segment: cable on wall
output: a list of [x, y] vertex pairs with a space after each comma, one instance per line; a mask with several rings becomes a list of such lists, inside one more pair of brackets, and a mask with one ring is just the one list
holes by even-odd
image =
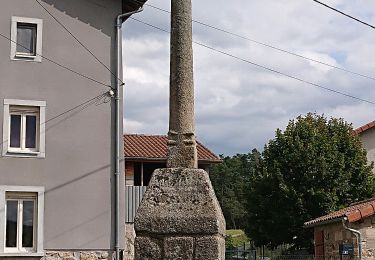
[[[109, 84], [104, 83], [99, 81], [84, 74], [76, 71], [66, 66], [55, 61], [40, 54], [36, 53], [35, 55], [41, 57], [54, 64], [60, 67], [77, 75], [81, 77], [89, 80], [103, 86], [111, 88], [113, 87]], [[29, 49], [13, 40], [9, 37], [1, 33], [0, 32], [0, 37], [1, 37], [25, 49]]]
[[[39, 6], [45, 10], [59, 25], [85, 49], [91, 56], [105, 68], [116, 78], [117, 78], [116, 74], [106, 65], [84, 44], [60, 21], [38, 0], [35, 0], [35, 2], [39, 4]], [[120, 79], [118, 78], [119, 81], [123, 84], [125, 83]]]

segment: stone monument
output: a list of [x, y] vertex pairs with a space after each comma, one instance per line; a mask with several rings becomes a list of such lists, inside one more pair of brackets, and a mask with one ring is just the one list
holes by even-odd
[[135, 242], [135, 260], [156, 260], [160, 259], [173, 260], [225, 260], [225, 221], [207, 173], [203, 170], [197, 169], [197, 154], [194, 124], [194, 93], [193, 70], [192, 29], [192, 15], [191, 0], [172, 0], [171, 28], [170, 83], [170, 112], [168, 142], [168, 156], [166, 169], [159, 169], [154, 172], [151, 181], [136, 215], [135, 224], [136, 237]]

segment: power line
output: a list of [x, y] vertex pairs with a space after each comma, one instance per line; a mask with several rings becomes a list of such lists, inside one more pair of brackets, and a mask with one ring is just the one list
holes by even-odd
[[313, 1], [332, 10], [341, 14], [362, 24], [363, 24], [372, 28], [375, 29], [375, 26], [372, 25], [359, 19], [335, 8], [324, 3], [317, 0], [311, 0]]
[[[84, 78], [94, 82], [100, 85], [107, 87], [112, 88], [111, 85], [101, 82], [95, 79], [85, 75], [70, 68], [51, 59], [44, 56], [40, 54], [36, 53], [35, 55], [41, 57], [54, 64], [60, 67], [77, 75]], [[27, 50], [28, 48], [11, 39], [11, 38], [1, 33], [0, 32], [0, 36], [7, 40], [8, 40], [23, 48]]]
[[56, 21], [68, 34], [69, 34], [88, 52], [93, 58], [103, 66], [116, 78], [123, 84], [123, 81], [117, 77], [115, 73], [111, 71], [111, 69], [100, 60], [94, 53], [77, 38], [65, 25], [61, 22], [46, 8], [43, 5], [39, 0], [34, 0]]
[[[198, 20], [192, 19], [193, 22], [212, 29], [222, 32], [226, 34], [231, 35], [244, 40], [269, 48], [300, 58], [313, 62], [348, 73], [375, 81], [375, 77], [370, 76], [357, 72], [341, 67], [334, 65], [315, 59], [284, 49], [270, 44], [266, 43], [235, 33], [229, 31], [209, 24], [203, 22]], [[150, 4], [144, 4], [147, 6], [165, 13], [172, 13], [169, 11], [161, 8]]]
[[[315, 87], [334, 93], [350, 98], [358, 100], [362, 102], [368, 103], [374, 105], [375, 105], [375, 102], [357, 97], [353, 95], [343, 92], [326, 87], [322, 85], [311, 82], [297, 77], [265, 66], [234, 55], [224, 51], [222, 51], [207, 45], [196, 41], [193, 41], [195, 44], [211, 50], [212, 51], [216, 52], [235, 59], [246, 63], [263, 69], [283, 76]], [[170, 33], [169, 31], [156, 26], [138, 19], [136, 18], [130, 17], [130, 19], [132, 19], [138, 22], [158, 30], [162, 31], [166, 33]]]
[[107, 93], [109, 92], [104, 92], [106, 93], [101, 93], [101, 94], [94, 97], [81, 103], [80, 104], [73, 107], [51, 118], [50, 118], [44, 122], [46, 124], [51, 121], [56, 119], [77, 109], [83, 106], [84, 106], [84, 110], [85, 109], [90, 106], [94, 104], [99, 100], [109, 94]]
[[[41, 123], [45, 125], [48, 123], [62, 116], [72, 112], [75, 111], [74, 115], [86, 109], [92, 105], [93, 105], [99, 101], [103, 98], [108, 95], [110, 95], [109, 92], [104, 92], [79, 104], [65, 111], [50, 118], [43, 123]], [[8, 140], [5, 140], [0, 143], [0, 145], [1, 145], [6, 142], [8, 142]], [[46, 131], [52, 127], [54, 126], [50, 126]]]

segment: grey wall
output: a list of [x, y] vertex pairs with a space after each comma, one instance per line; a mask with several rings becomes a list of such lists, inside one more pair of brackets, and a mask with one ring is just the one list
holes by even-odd
[[[360, 134], [360, 138], [363, 144], [363, 147], [366, 149], [367, 153], [367, 158], [369, 163], [375, 161], [375, 128], [371, 128]], [[375, 173], [375, 168], [374, 171]]]
[[[113, 125], [111, 114], [111, 103], [92, 106], [78, 113], [66, 115], [46, 123], [46, 159], [0, 157], [0, 185], [44, 186], [46, 190], [45, 200], [44, 249], [110, 249], [113, 242], [113, 235], [111, 215], [112, 208], [111, 179], [111, 129]], [[3, 121], [3, 99], [43, 100], [47, 102], [46, 113], [47, 120], [107, 90], [107, 88], [75, 75], [43, 59], [41, 63], [10, 60], [10, 42], [0, 37], [0, 120], [1, 126]], [[43, 19], [43, 55], [95, 79], [110, 84], [113, 80], [111, 74], [97, 62], [70, 36], [33, 0], [2, 0], [0, 11], [0, 33], [10, 36], [11, 16], [17, 16]], [[46, 0], [42, 3], [106, 64], [113, 69], [113, 61], [111, 57], [114, 50], [114, 19], [121, 11], [121, 0]], [[123, 175], [120, 183], [124, 186]], [[124, 220], [123, 210], [120, 219]], [[121, 198], [124, 198], [122, 190]]]

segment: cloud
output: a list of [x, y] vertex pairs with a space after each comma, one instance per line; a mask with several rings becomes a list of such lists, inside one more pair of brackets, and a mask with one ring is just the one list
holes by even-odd
[[[198, 139], [217, 153], [228, 155], [247, 152], [254, 148], [262, 149], [269, 139], [274, 137], [275, 128], [284, 128], [290, 119], [308, 112], [323, 113], [327, 116], [343, 117], [356, 127], [373, 120], [374, 106], [303, 83], [226, 56], [194, 44], [194, 70], [196, 105], [196, 127]], [[371, 58], [375, 50], [374, 44], [375, 36], [372, 30], [310, 1], [290, 0], [262, 0], [242, 1], [206, 0], [193, 2], [193, 15], [195, 19], [256, 40], [292, 51], [302, 55], [341, 67], [371, 75], [375, 69], [375, 64]], [[125, 90], [125, 131], [152, 134], [166, 134], [168, 129], [169, 65], [169, 35], [129, 19], [124, 32], [124, 73], [127, 86]], [[194, 35], [195, 40], [250, 61], [322, 86], [363, 98], [375, 101], [375, 90], [373, 81], [302, 59], [220, 32], [195, 24]], [[375, 5], [371, 0], [357, 1], [334, 0], [327, 3], [375, 24]], [[165, 29], [169, 30], [169, 15], [146, 6], [144, 12], [135, 17]], [[169, 10], [169, 1], [151, 0], [147, 3]]]

